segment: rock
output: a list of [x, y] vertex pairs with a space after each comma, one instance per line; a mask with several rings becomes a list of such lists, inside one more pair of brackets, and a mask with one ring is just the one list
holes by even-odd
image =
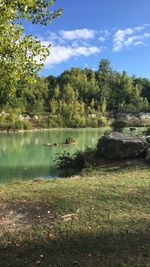
[[76, 140], [72, 137], [67, 137], [69, 138], [66, 138], [65, 144], [76, 144]]
[[27, 121], [31, 120], [31, 117], [27, 114], [23, 114], [25, 115], [20, 114], [19, 116], [19, 120], [22, 121]]
[[116, 115], [116, 119], [120, 121], [124, 122], [129, 126], [142, 125], [149, 126], [150, 124], [150, 112], [144, 113], [145, 112], [141, 112], [139, 113], [119, 113]]
[[140, 156], [144, 156], [146, 152], [148, 145], [144, 140], [138, 137], [134, 136], [130, 134], [126, 134], [118, 132], [113, 132], [103, 136], [102, 138], [98, 140], [97, 146], [97, 150], [98, 154], [105, 157], [109, 159], [119, 159], [134, 158]]
[[150, 148], [148, 148], [146, 154], [145, 160], [150, 163]]
[[64, 145], [68, 144], [66, 145], [71, 144], [76, 144], [76, 140], [72, 137], [68, 137], [68, 139], [67, 137], [64, 143], [47, 143], [44, 145], [49, 146], [53, 146]]

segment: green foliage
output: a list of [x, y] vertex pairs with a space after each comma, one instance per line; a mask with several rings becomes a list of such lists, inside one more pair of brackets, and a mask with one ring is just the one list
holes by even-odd
[[34, 82], [38, 72], [41, 68], [46, 58], [49, 53], [49, 46], [47, 47], [41, 44], [40, 40], [30, 35], [25, 35], [21, 20], [23, 18], [34, 23], [38, 23], [44, 25], [51, 22], [53, 18], [58, 17], [61, 13], [61, 9], [52, 12], [49, 8], [53, 5], [54, 0], [50, 1], [44, 0], [41, 1], [37, 0], [19, 0], [8, 0], [10, 1], [1, 0], [0, 5], [0, 44], [1, 42], [0, 51], [0, 94], [1, 104], [5, 104], [9, 98], [9, 97], [14, 95], [20, 81], [24, 82], [29, 85]]
[[110, 125], [110, 123], [106, 117], [104, 116], [100, 116], [98, 120], [98, 126], [102, 126], [100, 127], [105, 126], [103, 127], [108, 126]]
[[126, 127], [127, 126], [125, 122], [123, 121], [115, 120], [112, 124], [113, 130], [116, 131], [122, 131], [124, 127]]
[[89, 148], [88, 147], [83, 151], [76, 151], [71, 157], [70, 153], [66, 152], [66, 151], [61, 154], [60, 153], [56, 159], [55, 158], [56, 164], [58, 169], [67, 169], [80, 170], [86, 168], [88, 168], [95, 165], [95, 149]]
[[146, 129], [143, 133], [144, 135], [149, 136], [150, 134], [150, 127]]
[[26, 130], [32, 130], [33, 128], [33, 124], [29, 121], [23, 121], [23, 129]]
[[19, 114], [18, 114], [16, 110], [16, 112], [12, 112], [12, 114], [9, 110], [10, 113], [4, 113], [4, 114], [0, 116], [0, 130], [8, 130], [6, 131], [13, 130], [31, 130], [34, 126], [31, 121], [27, 120], [22, 120], [19, 118]]
[[66, 126], [64, 119], [61, 115], [56, 116], [50, 115], [47, 117], [47, 124], [48, 128], [65, 128]]
[[[2, 111], [17, 113], [13, 110], [19, 110], [18, 114], [26, 113], [32, 115], [38, 115], [39, 119], [33, 126], [44, 128], [53, 127], [97, 127], [110, 125], [111, 121], [108, 114], [112, 114], [122, 112], [130, 112], [134, 113], [139, 112], [150, 112], [150, 81], [146, 79], [131, 77], [125, 72], [121, 73], [115, 71], [111, 68], [110, 63], [107, 59], [102, 59], [99, 65], [98, 71], [94, 71], [90, 69], [73, 68], [65, 71], [58, 77], [50, 76], [46, 78], [37, 78], [31, 83], [22, 77], [19, 79], [15, 85], [15, 89], [12, 94], [8, 85], [6, 90], [0, 89], [0, 107]], [[121, 127], [117, 121], [118, 125], [114, 125], [114, 127]], [[0, 81], [3, 85], [3, 77]], [[9, 84], [9, 79], [7, 85]]]

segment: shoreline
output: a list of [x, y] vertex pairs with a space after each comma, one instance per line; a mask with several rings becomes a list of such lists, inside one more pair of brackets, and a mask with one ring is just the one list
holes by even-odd
[[24, 130], [24, 129], [8, 130], [10, 131], [4, 130], [0, 130], [0, 133], [5, 134], [14, 133], [18, 133], [33, 132], [37, 132], [48, 131], [65, 130], [71, 130], [86, 129], [99, 129], [103, 128], [107, 129], [105, 128], [111, 129], [111, 127], [110, 126], [106, 126], [104, 127], [84, 127], [80, 128], [82, 127], [76, 128], [67, 128], [69, 127], [63, 128], [38, 128], [31, 129], [29, 130], [30, 129]]
[[1, 131], [3, 130], [0, 130], [0, 133], [6, 134], [11, 133], [18, 133], [33, 132], [39, 132], [43, 131], [58, 130], [73, 129], [75, 128], [35, 128], [33, 129], [29, 129], [25, 130], [23, 129], [9, 130], [10, 131], [5, 130]]

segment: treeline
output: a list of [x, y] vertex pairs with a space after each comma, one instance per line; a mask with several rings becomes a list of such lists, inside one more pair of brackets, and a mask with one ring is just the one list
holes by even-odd
[[26, 81], [19, 81], [16, 89], [14, 93], [9, 95], [2, 91], [0, 93], [0, 102], [1, 110], [10, 113], [21, 114], [26, 113], [32, 116], [38, 114], [38, 118], [36, 122], [40, 127], [72, 127], [99, 126], [108, 124], [108, 120], [106, 118], [106, 114], [111, 115], [112, 113], [125, 112], [150, 112], [150, 80], [143, 78], [138, 78], [134, 76], [130, 77], [125, 71], [121, 73], [114, 71], [111, 67], [110, 62], [106, 59], [102, 59], [100, 62], [98, 72], [87, 68], [83, 69], [78, 68], [74, 68], [64, 71], [59, 77], [50, 76], [46, 78], [38, 78], [30, 87]]

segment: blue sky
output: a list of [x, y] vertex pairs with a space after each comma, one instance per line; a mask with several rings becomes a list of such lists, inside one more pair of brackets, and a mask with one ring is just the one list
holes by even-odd
[[79, 67], [83, 68], [88, 67], [97, 70], [99, 62], [102, 58], [108, 58], [111, 62], [113, 68], [118, 71], [126, 70], [131, 75], [135, 74], [137, 76], [150, 78], [150, 4], [150, 0], [60, 0], [55, 1], [54, 8], [60, 7], [63, 9], [63, 13], [61, 17], [55, 20], [49, 25], [45, 27], [38, 25], [25, 24], [25, 32], [38, 36], [44, 44], [52, 43], [50, 56], [46, 60], [44, 68], [39, 74], [43, 76], [52, 75], [58, 75], [66, 69], [70, 69], [72, 67]]

